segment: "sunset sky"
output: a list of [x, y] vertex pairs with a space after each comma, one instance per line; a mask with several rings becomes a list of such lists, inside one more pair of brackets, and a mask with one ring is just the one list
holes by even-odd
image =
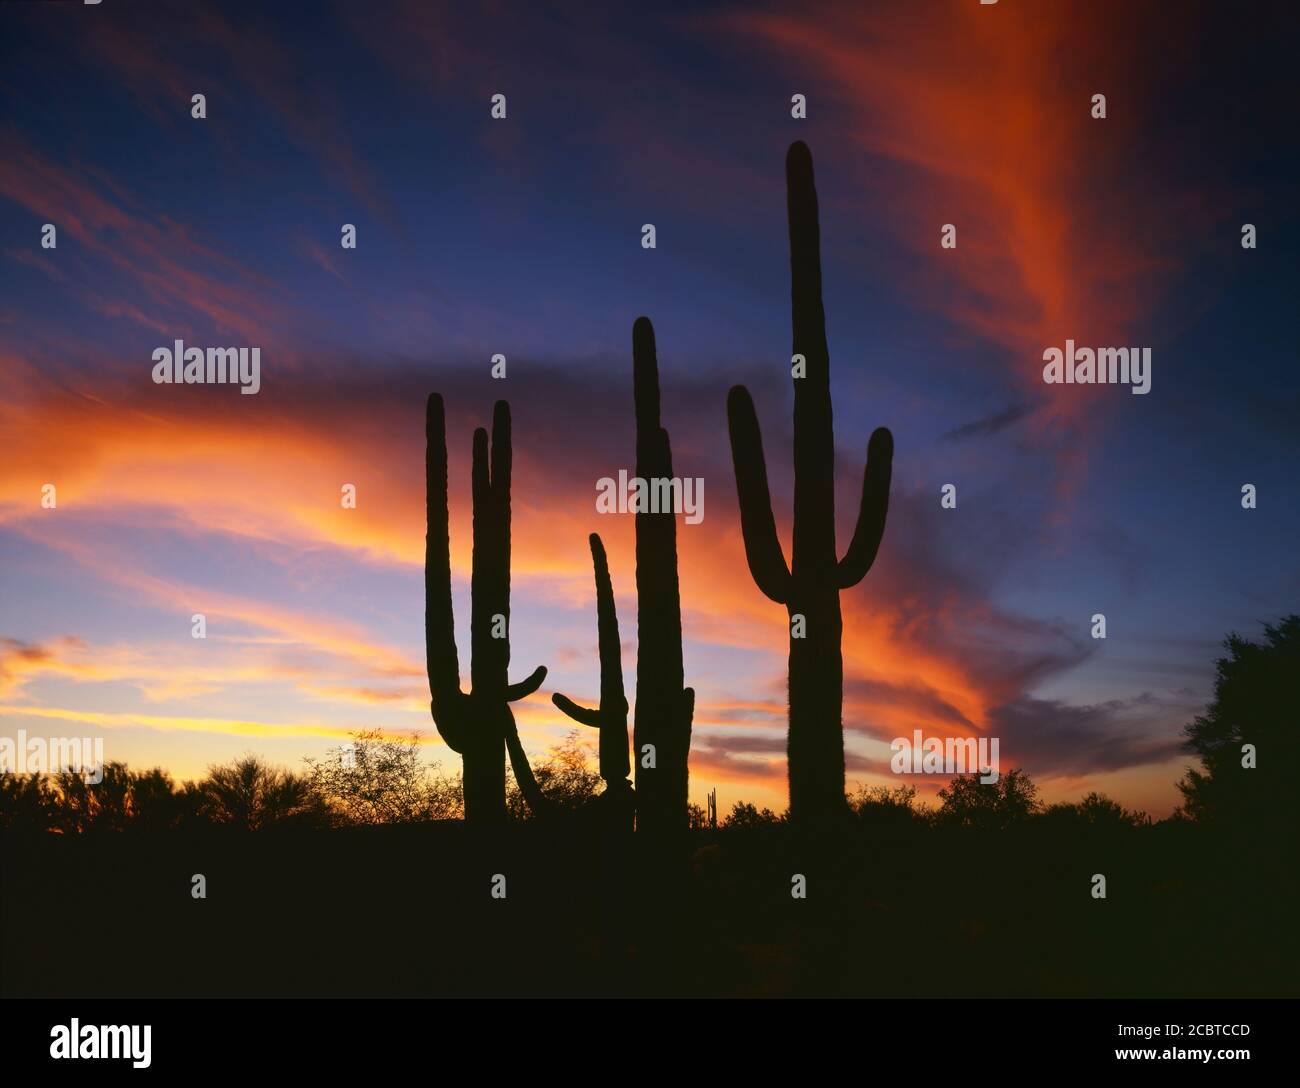
[[[655, 15], [524, 4], [169, 4], [107, 0], [100, 4], [3, 4], [0, 25], [0, 733], [105, 737], [105, 756], [191, 778], [248, 750], [296, 767], [364, 727], [423, 734], [429, 759], [460, 769], [431, 723], [423, 646], [423, 410], [431, 390], [447, 400], [458, 638], [468, 686], [469, 453], [472, 432], [504, 397], [514, 412], [512, 678], [548, 666], [546, 686], [515, 709], [526, 748], [537, 758], [571, 729], [548, 694], [596, 702], [596, 622], [587, 533], [600, 532], [609, 551], [630, 690], [636, 670], [633, 518], [595, 513], [596, 479], [634, 468], [630, 328], [639, 314], [653, 319], [677, 473], [704, 479], [704, 521], [678, 528], [687, 681], [697, 692], [690, 790], [785, 807], [785, 613], [755, 588], [744, 561], [726, 427], [726, 389], [743, 381], [755, 396], [787, 555], [791, 505], [790, 313], [783, 159], [791, 140], [806, 140], [816, 163], [836, 433], [840, 550], [848, 546], [870, 431], [888, 425], [896, 447], [889, 519], [876, 567], [844, 596], [845, 726], [849, 782], [892, 785], [888, 743], [895, 736], [999, 736], [1003, 770], [1023, 766], [1053, 801], [1096, 789], [1160, 817], [1176, 805], [1182, 727], [1209, 699], [1220, 639], [1300, 608], [1295, 270], [1294, 39], [1283, 5], [1033, 2], [826, 3], [803, 15], [789, 5], [658, 4]], [[1042, 383], [1042, 350], [1070, 339], [1081, 345], [1151, 347], [1152, 392]], [[152, 351], [180, 339], [188, 345], [261, 347], [262, 391], [152, 383]], [[808, 95], [807, 120], [790, 118], [792, 94]], [[1241, 248], [1242, 223], [1258, 226], [1258, 249]], [[489, 378], [494, 353], [508, 357], [506, 381]], [[939, 508], [945, 483], [958, 486], [957, 510]], [[357, 249], [339, 247], [343, 223], [357, 225]], [[190, 118], [192, 94], [207, 95], [207, 119]], [[494, 93], [507, 95], [507, 119], [489, 118]], [[192, 613], [206, 614], [207, 640], [191, 638]], [[1107, 616], [1106, 641], [1089, 637], [1095, 612]], [[42, 224], [57, 226], [57, 249], [41, 249]], [[939, 247], [943, 224], [957, 226], [957, 249]], [[1241, 509], [1244, 483], [1258, 488], [1258, 509]], [[357, 486], [357, 509], [340, 507], [343, 484]], [[1090, 117], [1094, 93], [1107, 95], [1107, 118]], [[640, 247], [644, 223], [656, 225], [657, 249]], [[57, 486], [57, 509], [41, 509], [44, 484]], [[926, 798], [943, 782], [913, 779]]]

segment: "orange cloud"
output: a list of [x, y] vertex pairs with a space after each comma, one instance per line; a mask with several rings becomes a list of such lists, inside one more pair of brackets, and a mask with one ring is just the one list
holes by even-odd
[[[1141, 237], [1133, 231], [1144, 206], [1108, 206], [1095, 199], [1090, 186], [1106, 179], [1131, 146], [1134, 130], [1134, 78], [1125, 68], [1131, 48], [1096, 18], [1069, 18], [1069, 6], [1008, 5], [995, 13], [955, 0], [922, 13], [915, 5], [894, 3], [867, 10], [851, 5], [830, 5], [817, 20], [759, 14], [734, 16], [730, 25], [759, 38], [804, 70], [814, 70], [852, 117], [851, 137], [859, 147], [904, 169], [910, 185], [889, 188], [889, 217], [915, 249], [943, 262], [965, 293], [933, 296], [964, 325], [1018, 353], [1069, 337], [1118, 336], [1142, 315], [1150, 303], [1132, 292], [1139, 279], [1164, 267], [1164, 261], [1143, 251]], [[1112, 101], [1110, 116], [1101, 123], [1090, 117], [1090, 94], [1104, 88]], [[938, 249], [941, 223], [957, 223], [959, 244], [953, 252]], [[1088, 75], [1081, 81], [1064, 57], [1087, 57]], [[1037, 379], [1041, 368], [1025, 367]]]
[[[1109, 14], [1097, 6], [1068, 3], [983, 6], [963, 0], [942, 3], [827, 4], [815, 20], [782, 13], [736, 13], [721, 20], [722, 30], [756, 42], [837, 109], [850, 150], [818, 145], [818, 165], [859, 174], [861, 195], [832, 211], [890, 231], [918, 258], [893, 272], [920, 311], [937, 309], [958, 331], [995, 346], [999, 380], [1009, 379], [1037, 409], [1027, 423], [1039, 444], [1056, 448], [1065, 495], [1078, 484], [1087, 458], [1073, 427], [1105, 404], [1112, 389], [1044, 384], [1042, 350], [1071, 338], [1082, 345], [1151, 345], [1147, 322], [1176, 262], [1171, 244], [1204, 208], [1203, 201], [1176, 185], [1157, 191], [1128, 184], [1134, 160], [1150, 153], [1142, 124], [1145, 105], [1143, 49], [1178, 30], [1128, 7]], [[1108, 117], [1097, 121], [1090, 114], [1093, 93], [1108, 95]], [[957, 227], [957, 249], [940, 249], [942, 225]]]

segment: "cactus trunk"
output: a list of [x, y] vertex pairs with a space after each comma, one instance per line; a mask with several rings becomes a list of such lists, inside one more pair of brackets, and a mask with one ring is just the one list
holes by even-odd
[[805, 616], [805, 638], [791, 638], [788, 665], [789, 724], [787, 742], [790, 814], [807, 822], [821, 823], [834, 818], [844, 806], [845, 770], [842, 723], [843, 670], [841, 644], [842, 624], [838, 592], [812, 592], [791, 601], [789, 612]]
[[[684, 688], [681, 614], [676, 542], [676, 514], [670, 511], [655, 513], [644, 511], [636, 513], [636, 579], [638, 598], [638, 649], [634, 744], [636, 759], [637, 819], [639, 829], [652, 832], [684, 830], [688, 825], [688, 761], [693, 712], [693, 692]], [[633, 328], [634, 395], [636, 422], [636, 475], [643, 480], [674, 478], [669, 434], [660, 423], [660, 396], [654, 331], [650, 320], [639, 317]], [[653, 767], [647, 748], [653, 745]]]

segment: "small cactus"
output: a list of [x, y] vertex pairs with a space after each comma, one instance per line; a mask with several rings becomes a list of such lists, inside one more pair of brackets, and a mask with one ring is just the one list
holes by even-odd
[[575, 722], [599, 729], [599, 773], [607, 786], [599, 801], [610, 814], [610, 823], [630, 830], [633, 811], [633, 798], [628, 751], [628, 704], [625, 694], [621, 660], [621, 647], [615, 602], [606, 554], [599, 535], [592, 533], [589, 539], [595, 573], [600, 671], [600, 702], [596, 709], [583, 708], [559, 692], [552, 695], [553, 704]]

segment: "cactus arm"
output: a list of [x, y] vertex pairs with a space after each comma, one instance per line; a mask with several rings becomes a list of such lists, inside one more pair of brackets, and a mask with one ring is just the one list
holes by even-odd
[[732, 388], [728, 397], [728, 422], [746, 556], [751, 574], [758, 588], [770, 599], [780, 604], [788, 604], [791, 578], [776, 529], [759, 426], [748, 389], [738, 385]]
[[553, 693], [552, 698], [553, 704], [564, 714], [580, 724], [596, 728], [601, 726], [601, 713], [599, 709], [589, 709], [577, 704], [561, 693]]
[[426, 409], [426, 487], [427, 521], [425, 569], [426, 615], [426, 663], [431, 695], [431, 713], [440, 734], [454, 751], [463, 753], [468, 727], [466, 698], [460, 689], [459, 663], [455, 639], [451, 587], [445, 412], [442, 397], [436, 393], [429, 396]]
[[428, 398], [426, 424], [426, 487], [427, 509], [426, 559], [426, 638], [427, 669], [433, 695], [449, 685], [459, 689], [459, 671], [451, 591], [447, 467], [444, 408], [442, 398], [436, 393]]
[[[613, 691], [615, 683], [617, 694], [626, 709], [626, 702], [623, 696], [621, 653], [616, 616], [613, 617], [612, 630], [606, 610], [612, 615], [614, 606], [611, 582], [606, 555], [598, 535], [593, 533], [589, 538], [595, 575], [598, 619], [599, 658], [601, 674], [601, 692], [600, 707], [593, 709], [583, 707], [559, 692], [552, 695], [552, 703], [567, 716], [580, 724], [599, 728], [608, 709], [607, 690]], [[616, 679], [611, 682], [611, 669]]]
[[517, 784], [529, 808], [535, 816], [544, 816], [553, 811], [554, 805], [543, 793], [534, 775], [519, 738], [513, 715], [507, 706], [505, 710], [506, 715], [505, 742], [512, 770]]
[[837, 566], [838, 588], [848, 588], [857, 584], [870, 569], [875, 560], [886, 522], [892, 465], [893, 441], [890, 431], [883, 427], [876, 430], [869, 441], [858, 520], [849, 548]]
[[525, 680], [506, 686], [505, 697], [508, 702], [518, 701], [536, 692], [544, 681], [547, 674], [547, 667], [539, 666]]
[[599, 657], [601, 674], [601, 694], [600, 703], [602, 710], [626, 715], [627, 705], [622, 672], [621, 645], [615, 602], [607, 557], [600, 537], [594, 533], [588, 538], [593, 560], [598, 618]]

